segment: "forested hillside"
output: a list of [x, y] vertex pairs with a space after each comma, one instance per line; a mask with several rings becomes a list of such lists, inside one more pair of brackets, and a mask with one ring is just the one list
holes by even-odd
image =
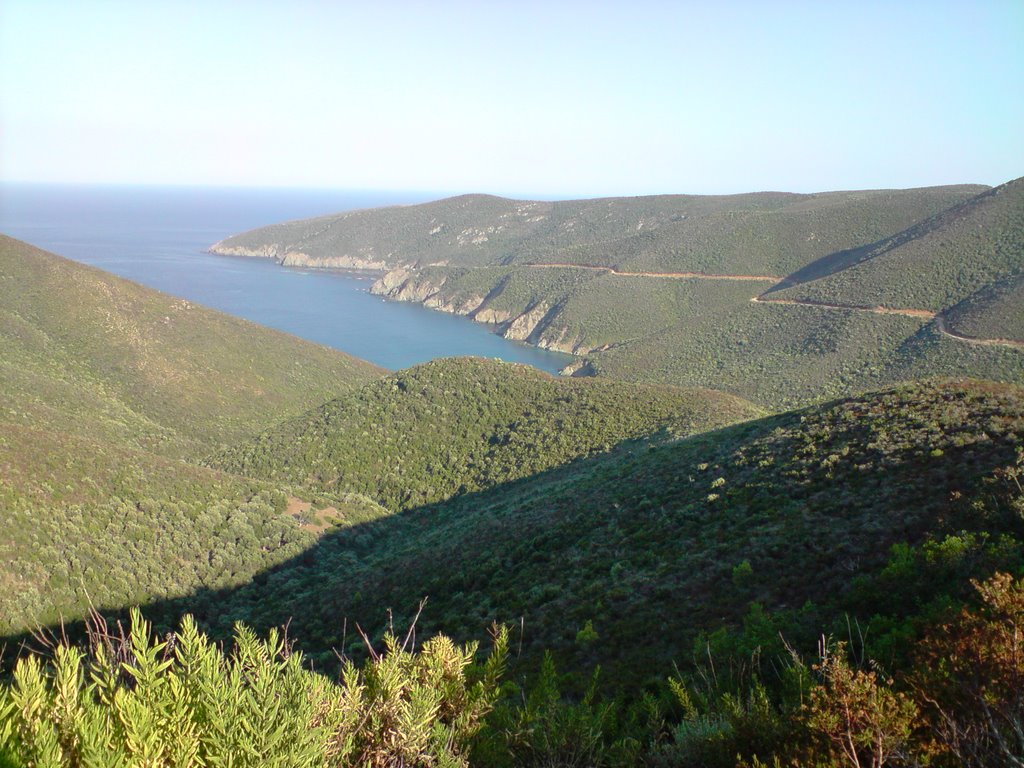
[[726, 390], [771, 409], [789, 408], [925, 376], [966, 374], [1004, 381], [1024, 381], [1024, 343], [1017, 318], [1024, 317], [1016, 282], [1024, 269], [1024, 187], [1019, 179], [992, 189], [968, 186], [797, 195], [766, 193], [722, 197], [668, 196], [535, 203], [474, 195], [414, 206], [368, 210], [272, 226], [230, 238], [212, 247], [213, 252], [269, 256], [286, 265], [355, 266], [385, 272], [372, 289], [381, 295], [461, 315], [488, 325], [507, 338], [577, 355], [565, 373]]
[[[289, 495], [277, 488], [198, 467], [198, 458], [382, 375], [382, 370], [346, 355], [176, 299], [4, 237], [0, 247], [0, 591], [0, 631], [20, 630], [60, 618], [80, 618], [90, 604], [109, 609], [192, 593], [198, 589], [244, 583], [256, 573], [311, 546], [316, 537], [286, 514]], [[374, 504], [349, 498], [338, 500], [339, 515], [362, 521], [378, 512]]]
[[[0, 621], [8, 656], [24, 656], [12, 684], [0, 687], [0, 757], [19, 763], [89, 765], [158, 753], [167, 765], [251, 759], [299, 765], [630, 765], [843, 764], [838, 741], [850, 686], [883, 703], [887, 738], [915, 760], [942, 766], [998, 760], [1006, 728], [976, 719], [978, 700], [1020, 722], [1012, 690], [1020, 665], [990, 664], [990, 653], [1017, 654], [1004, 626], [1021, 612], [1024, 392], [1019, 385], [963, 379], [917, 381], [769, 416], [748, 401], [722, 392], [596, 379], [558, 379], [518, 366], [480, 360], [443, 360], [391, 375], [337, 353], [218, 315], [8, 240], [3, 249], [3, 408], [0, 419]], [[851, 385], [841, 374], [913, 377], [943, 344], [951, 361], [976, 347], [1006, 365], [1015, 348], [950, 339], [927, 317], [753, 302], [738, 295], [731, 305], [804, 324], [805, 341], [786, 340], [771, 320], [754, 336], [717, 318], [719, 335], [734, 357], [703, 350], [730, 388], [762, 388], [762, 400], [815, 396]], [[812, 386], [774, 379], [752, 366], [780, 340], [822, 360]], [[877, 317], [907, 326], [888, 374], [870, 370], [870, 349], [886, 332]], [[39, 646], [44, 636], [81, 638], [92, 607], [91, 655]], [[685, 279], [658, 283], [662, 313], [676, 300], [704, 307]], [[1015, 298], [1011, 290], [960, 308], [977, 322], [997, 322], [990, 309]], [[135, 613], [128, 633], [117, 624], [135, 604], [156, 623], [152, 629]], [[640, 292], [647, 276], [606, 273], [597, 279], [633, 281]], [[935, 659], [961, 659], [937, 675]], [[982, 675], [984, 700], [969, 685]]]
[[558, 379], [525, 366], [470, 358], [439, 360], [392, 375], [214, 457], [212, 466], [242, 475], [337, 492], [360, 492], [396, 512], [523, 478], [597, 452], [606, 452], [623, 441], [662, 432], [666, 439], [702, 432], [761, 415], [762, 411], [748, 402], [721, 392], [623, 384], [613, 381]]

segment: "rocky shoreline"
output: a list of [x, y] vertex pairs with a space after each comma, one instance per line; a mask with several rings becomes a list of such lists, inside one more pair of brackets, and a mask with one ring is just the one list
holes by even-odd
[[[409, 267], [398, 267], [387, 272], [375, 281], [370, 289], [371, 293], [392, 300], [419, 303], [428, 308], [463, 316], [476, 322], [494, 327], [494, 332], [506, 339], [521, 342], [549, 350], [582, 357], [596, 350], [583, 345], [578, 338], [569, 338], [569, 330], [557, 322], [560, 308], [542, 301], [523, 308], [519, 313], [488, 307], [487, 296], [475, 295], [467, 297], [446, 296], [444, 290], [446, 281], [444, 277], [434, 280]], [[574, 361], [561, 372], [566, 375], [579, 375], [586, 365], [585, 361]]]
[[331, 269], [367, 273], [377, 276], [369, 292], [389, 300], [418, 303], [429, 309], [466, 317], [474, 322], [489, 326], [493, 332], [506, 339], [580, 358], [565, 366], [561, 371], [562, 375], [580, 376], [593, 375], [592, 368], [584, 356], [596, 350], [584, 346], [578, 338], [568, 338], [569, 330], [555, 322], [560, 310], [543, 301], [524, 308], [518, 313], [487, 306], [487, 296], [451, 297], [444, 294], [446, 278], [435, 280], [423, 275], [415, 267], [404, 265], [395, 267], [382, 260], [345, 255], [324, 257], [317, 257], [273, 243], [252, 247], [229, 245], [223, 240], [211, 246], [206, 252], [217, 255], [271, 259], [283, 266], [317, 269]]

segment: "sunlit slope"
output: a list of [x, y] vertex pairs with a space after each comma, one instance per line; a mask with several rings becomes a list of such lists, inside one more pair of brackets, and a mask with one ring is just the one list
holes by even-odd
[[550, 202], [510, 200], [486, 195], [468, 195], [417, 205], [364, 210], [275, 225], [230, 237], [212, 247], [213, 252], [273, 257], [284, 263], [327, 266], [362, 266], [373, 269], [440, 264], [475, 267], [546, 262], [609, 266], [638, 271], [664, 270], [784, 275], [831, 252], [878, 240], [982, 191], [985, 187], [964, 185], [904, 190], [880, 190], [810, 194], [762, 193], [725, 196], [673, 195]]
[[332, 491], [362, 493], [392, 510], [405, 509], [522, 478], [590, 454], [606, 451], [621, 441], [658, 433], [674, 436], [692, 434], [761, 415], [761, 409], [732, 395], [709, 390], [684, 390], [671, 387], [632, 385], [613, 381], [555, 378], [525, 366], [471, 358], [438, 360], [387, 377], [218, 455], [212, 465], [243, 475]]
[[966, 374], [1001, 381], [1024, 382], [1024, 350], [1018, 347], [964, 342], [942, 332], [933, 318], [789, 304], [755, 303], [742, 296], [726, 294], [720, 287], [713, 290], [715, 298], [699, 315], [648, 335], [587, 354], [585, 371], [626, 380], [645, 382], [672, 382], [680, 386], [715, 386], [777, 410], [886, 386], [902, 381], [929, 376]]
[[374, 284], [372, 292], [487, 323], [503, 337], [578, 356], [565, 372], [679, 386], [722, 389], [776, 410], [864, 391], [919, 376], [964, 374], [1003, 381], [1024, 382], [1024, 345], [999, 343], [1018, 340], [1023, 313], [1016, 281], [1022, 272], [1022, 181], [992, 189], [968, 185], [907, 190], [881, 190], [803, 195], [768, 193], [728, 196], [663, 196], [551, 202], [510, 201], [486, 196], [465, 196], [417, 206], [371, 210], [257, 230], [220, 243], [214, 250], [260, 254], [327, 266], [327, 254], [371, 254], [376, 269], [393, 268]]
[[943, 313], [945, 325], [950, 331], [974, 339], [1016, 340], [1024, 343], [1024, 271], [1011, 277], [991, 283]]
[[[798, 272], [767, 295], [772, 298], [872, 307], [914, 308], [942, 312], [973, 295], [994, 288], [998, 283], [1024, 274], [1024, 179], [1016, 179], [972, 198], [877, 243], [870, 243], [846, 253], [833, 255]], [[1000, 305], [1012, 323], [1024, 313], [1024, 306], [1005, 300], [1013, 296], [1002, 292]], [[998, 323], [993, 305], [988, 312], [989, 320]]]
[[[907, 609], [895, 603], [912, 585], [876, 589], [895, 544], [945, 543], [950, 554], [935, 574], [969, 573], [1021, 555], [1019, 520], [1010, 500], [1019, 490], [1001, 469], [1014, 466], [1024, 435], [1024, 389], [975, 381], [940, 381], [913, 384], [746, 423], [668, 443], [642, 442], [480, 493], [456, 498], [325, 537], [314, 550], [225, 599], [194, 604], [208, 622], [227, 630], [221, 610], [269, 625], [287, 622], [308, 650], [333, 659], [329, 649], [343, 642], [358, 646], [358, 637], [343, 638], [344, 621], [380, 629], [392, 607], [398, 627], [413, 614], [422, 597], [429, 598], [418, 628], [421, 637], [438, 628], [461, 637], [482, 637], [492, 618], [523, 627], [523, 655], [536, 661], [543, 648], [573, 659], [572, 668], [599, 663], [611, 679], [634, 684], [663, 672], [673, 659], [686, 662], [697, 634], [738, 622], [753, 600], [773, 611], [791, 611], [790, 620], [816, 633], [847, 610], [863, 616]], [[590, 622], [593, 631], [582, 643], [576, 633]]]
[[[315, 515], [299, 521], [291, 513], [304, 506], [284, 490], [187, 464], [184, 458], [196, 457], [381, 375], [379, 369], [345, 355], [187, 303], [4, 237], [0, 242], [0, 588], [0, 631], [22, 630], [43, 622], [82, 617], [90, 606], [117, 607], [237, 584], [310, 546], [315, 540]], [[347, 497], [335, 500], [332, 519], [365, 520], [379, 512], [374, 504]]]
[[0, 239], [0, 421], [110, 439], [172, 455], [195, 454], [235, 441], [381, 375], [380, 369], [344, 354], [204, 308], [59, 257], [7, 237]]

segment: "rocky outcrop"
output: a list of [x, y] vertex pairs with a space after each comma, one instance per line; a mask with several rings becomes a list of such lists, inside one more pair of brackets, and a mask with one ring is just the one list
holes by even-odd
[[550, 306], [542, 302], [524, 312], [509, 323], [502, 333], [503, 337], [507, 339], [527, 342], [539, 328], [541, 323], [550, 311]]
[[411, 269], [401, 267], [387, 272], [380, 278], [374, 282], [370, 289], [371, 294], [383, 296], [394, 300], [424, 303], [436, 296], [447, 280], [443, 277], [437, 280], [432, 280]]
[[511, 311], [493, 309], [486, 306], [482, 306], [471, 316], [474, 321], [485, 324], [500, 325], [507, 323], [513, 319], [514, 315]]
[[384, 296], [390, 298], [395, 298], [392, 294], [395, 290], [399, 288], [413, 276], [413, 270], [403, 267], [390, 270], [373, 283], [370, 290], [372, 294]]
[[288, 251], [279, 259], [279, 263], [285, 266], [332, 269], [338, 269], [372, 271], [381, 271], [388, 267], [387, 262], [369, 257], [343, 255], [320, 257], [314, 257], [299, 251]]
[[280, 246], [275, 243], [269, 243], [254, 247], [227, 245], [225, 241], [221, 241], [209, 247], [208, 252], [217, 255], [238, 256], [264, 258], [271, 258], [277, 260], [280, 254]]
[[591, 377], [596, 375], [596, 372], [589, 360], [583, 359], [578, 359], [567, 365], [560, 370], [559, 375], [575, 377]]
[[554, 317], [548, 320], [542, 336], [536, 342], [537, 346], [554, 351], [575, 355], [584, 355], [595, 350], [584, 345], [578, 336], [569, 337], [569, 329], [563, 326], [557, 332], [552, 328]]
[[435, 275], [428, 277], [412, 267], [398, 267], [387, 272], [374, 282], [369, 292], [394, 300], [417, 302], [428, 308], [469, 317], [475, 322], [496, 326], [495, 332], [507, 339], [526, 343], [546, 349], [574, 355], [584, 355], [593, 350], [583, 345], [578, 336], [571, 336], [568, 328], [552, 326], [560, 310], [544, 301], [525, 308], [518, 313], [505, 309], [498, 309], [488, 306], [489, 299], [501, 292], [493, 291], [486, 296], [475, 294], [467, 296], [445, 291], [446, 277]]
[[370, 271], [381, 271], [388, 268], [388, 264], [384, 261], [369, 255], [352, 256], [348, 254], [315, 257], [301, 251], [290, 249], [277, 243], [268, 243], [253, 247], [227, 244], [227, 241], [220, 241], [209, 248], [207, 252], [218, 255], [269, 258], [284, 266], [324, 269], [336, 269]]
[[426, 299], [423, 303], [425, 307], [458, 315], [465, 316], [472, 315], [481, 305], [484, 301], [484, 297], [480, 296], [472, 296], [461, 298], [456, 298], [446, 299], [439, 290], [438, 292]]

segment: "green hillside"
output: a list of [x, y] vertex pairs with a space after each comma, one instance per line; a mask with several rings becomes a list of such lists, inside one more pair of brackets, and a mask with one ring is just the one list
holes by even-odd
[[[1023, 177], [989, 190], [879, 242], [867, 245], [808, 266], [769, 293], [770, 297], [857, 306], [877, 306], [924, 309], [941, 312], [994, 284], [1024, 275], [1024, 181]], [[1005, 305], [1008, 323], [1022, 315], [1021, 305]]]
[[[343, 354], [190, 304], [4, 237], [0, 243], [0, 588], [0, 630], [21, 629], [41, 621], [81, 617], [88, 606], [115, 607], [245, 582], [256, 573], [313, 545], [315, 528], [288, 516], [289, 494], [265, 484], [223, 475], [187, 462], [382, 375], [381, 370]], [[347, 497], [337, 500], [335, 517], [363, 520], [380, 512], [374, 504]]]
[[[209, 625], [227, 632], [221, 613], [270, 626], [290, 620], [305, 649], [328, 661], [345, 620], [379, 628], [391, 608], [400, 627], [424, 596], [430, 598], [418, 629], [425, 635], [440, 629], [462, 639], [479, 637], [492, 619], [524, 625], [522, 653], [536, 661], [543, 648], [555, 651], [574, 670], [599, 662], [613, 681], [632, 684], [664, 673], [673, 660], [685, 664], [697, 634], [739, 624], [752, 600], [781, 617], [791, 638], [809, 642], [845, 610], [868, 622], [874, 614], [902, 617], [923, 607], [933, 590], [963, 590], [967, 573], [985, 575], [994, 567], [1022, 567], [1022, 533], [1013, 500], [1020, 491], [1002, 469], [1014, 466], [1024, 437], [1024, 389], [969, 380], [914, 384], [750, 422], [667, 443], [661, 440], [625, 444], [608, 453], [487, 490], [329, 534], [310, 552], [228, 596], [189, 604]], [[876, 589], [897, 544], [923, 556], [929, 547], [952, 546], [960, 553], [935, 566], [934, 579], [880, 592]], [[589, 624], [597, 636], [581, 643], [577, 634]], [[876, 642], [887, 647], [883, 621]], [[996, 548], [996, 536], [1012, 535]]]
[[952, 332], [976, 339], [1017, 340], [1024, 345], [1024, 271], [1014, 276], [991, 283], [942, 313], [947, 327]]
[[[984, 682], [987, 704], [1013, 707], [1019, 661], [992, 663], [986, 638], [1024, 610], [1024, 495], [1024, 387], [967, 378], [917, 381], [770, 416], [736, 394], [598, 378], [555, 378], [522, 366], [475, 359], [441, 360], [391, 375], [346, 356], [235, 320], [5, 239], [0, 269], [0, 648], [19, 655], [26, 631], [41, 624], [76, 637], [91, 606], [112, 618], [139, 604], [156, 623], [157, 641], [136, 614], [130, 639], [111, 620], [84, 669], [73, 652], [58, 651], [52, 673], [26, 660], [11, 686], [0, 684], [0, 763], [91, 764], [80, 753], [115, 761], [150, 750], [190, 751], [215, 760], [274, 755], [298, 764], [537, 765], [731, 765], [779, 756], [796, 764], [839, 765], [827, 744], [829, 695], [840, 703], [844, 678], [862, 684], [834, 639], [850, 639], [853, 663], [878, 672], [875, 701], [955, 702], [947, 712], [975, 724], [976, 700], [953, 699], [962, 669]], [[942, 319], [753, 301], [764, 282], [668, 278], [594, 270], [495, 266], [447, 273], [465, 308], [491, 279], [494, 313], [529, 301], [528, 320], [507, 323], [539, 344], [556, 332], [588, 348], [588, 371], [656, 381], [713, 381], [765, 403], [804, 401], [932, 372], [975, 369], [1024, 381], [1019, 348], [953, 338], [954, 329], [1010, 332], [1019, 284], [1007, 279], [977, 291]], [[953, 766], [957, 749], [917, 729], [913, 754]], [[474, 666], [475, 645], [499, 621], [494, 662]], [[288, 629], [264, 644], [235, 623]], [[332, 682], [337, 654], [366, 661]], [[192, 612], [212, 643], [187, 622], [174, 640], [163, 634]], [[822, 633], [832, 638], [831, 656], [811, 667]], [[953, 660], [925, 689], [914, 676], [936, 671], [935, 659]], [[972, 604], [971, 579], [990, 579]], [[387, 652], [369, 651], [393, 628]]]
[[669, 436], [689, 435], [761, 415], [760, 409], [733, 396], [713, 391], [630, 385], [612, 381], [558, 379], [528, 367], [480, 359], [465, 358], [434, 361], [385, 378], [217, 456], [212, 465], [242, 475], [337, 492], [355, 492], [369, 497], [391, 510], [412, 508], [528, 476], [596, 452], [607, 451], [622, 441], [662, 432]]
[[212, 246], [212, 252], [270, 257], [289, 265], [380, 268], [437, 264], [477, 267], [535, 263], [568, 263], [612, 266], [635, 271], [688, 271], [784, 275], [832, 252], [881, 239], [982, 191], [985, 187], [962, 185], [904, 190], [880, 190], [810, 194], [762, 193], [725, 196], [672, 195], [549, 202], [511, 200], [484, 195], [468, 195], [417, 205], [364, 210], [275, 225], [236, 235]]
[[0, 418], [7, 423], [105, 438], [170, 455], [200, 455], [212, 448], [238, 441], [283, 418], [294, 415], [379, 376], [384, 372], [362, 360], [180, 300], [0, 235]]
[[[89, 604], [104, 608], [172, 599], [244, 584], [266, 569], [310, 548], [324, 531], [522, 477], [651, 433], [686, 434], [761, 415], [756, 406], [724, 393], [553, 378], [524, 367], [479, 360], [440, 361], [383, 379], [381, 370], [347, 356], [195, 306], [5, 238], [0, 285], [4, 292], [0, 365], [0, 585], [15, 597], [0, 604], [0, 632], [23, 629], [37, 622], [82, 617]], [[221, 469], [199, 466], [196, 460], [220, 450]]]
[[[641, 232], [597, 244], [581, 234], [573, 255], [545, 258], [534, 253], [524, 265], [516, 255], [497, 267], [436, 266], [391, 270], [372, 289], [392, 299], [414, 301], [492, 325], [502, 336], [579, 356], [567, 371], [635, 381], [723, 389], [773, 409], [793, 407], [923, 376], [967, 374], [1004, 381], [1024, 381], [1024, 345], [1005, 342], [1020, 340], [1019, 318], [1024, 317], [1018, 281], [1024, 266], [1024, 182], [1018, 180], [955, 202], [882, 239], [850, 228], [851, 221], [880, 230], [895, 223], [897, 212], [925, 213], [907, 202], [936, 198], [937, 189], [889, 194], [885, 216], [876, 207], [882, 193], [836, 193], [814, 196], [742, 196], [743, 205], [758, 203], [761, 208], [723, 213], [715, 200], [702, 198], [702, 217], [663, 223], [657, 234]], [[673, 233], [665, 242], [686, 243], [686, 258], [664, 261], [651, 256], [656, 238]], [[823, 243], [815, 231], [820, 223], [832, 234], [817, 258], [799, 261]], [[700, 245], [672, 227], [696, 227], [700, 222]], [[727, 261], [712, 262], [696, 257], [705, 247]], [[846, 225], [820, 218], [826, 213], [850, 217]], [[735, 248], [737, 227], [744, 228], [743, 248]], [[781, 282], [771, 276], [780, 268], [791, 272]], [[792, 260], [765, 262], [783, 251]], [[643, 237], [653, 248], [643, 255]], [[569, 267], [574, 263], [607, 267]]]
[[1024, 350], [1014, 346], [969, 344], [941, 333], [934, 322], [923, 318], [811, 306], [775, 305], [739, 300], [717, 303], [693, 320], [633, 341], [587, 355], [587, 372], [640, 382], [673, 382], [680, 386], [707, 386], [713, 381], [717, 387], [775, 409], [790, 408], [825, 398], [847, 395], [922, 377], [967, 374], [1000, 381], [1024, 382]]

